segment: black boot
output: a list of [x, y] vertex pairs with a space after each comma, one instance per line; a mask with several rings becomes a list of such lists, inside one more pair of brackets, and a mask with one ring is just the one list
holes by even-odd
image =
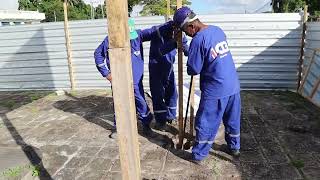
[[162, 131], [166, 131], [166, 121], [157, 121], [154, 128], [157, 130]]
[[110, 133], [109, 138], [113, 139], [117, 139], [117, 131], [118, 130], [114, 129], [112, 130], [111, 131], [111, 135]]
[[155, 137], [155, 134], [152, 130], [149, 125], [145, 125], [141, 126], [143, 127], [142, 131], [143, 129], [143, 135], [145, 135], [147, 137]]

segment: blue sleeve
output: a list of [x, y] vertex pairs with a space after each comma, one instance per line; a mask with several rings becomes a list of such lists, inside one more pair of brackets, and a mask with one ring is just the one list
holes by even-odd
[[188, 41], [185, 35], [184, 34], [182, 41], [183, 51], [185, 56], [188, 56], [189, 54], [189, 48]]
[[108, 38], [107, 36], [104, 40], [98, 47], [95, 51], [94, 54], [95, 63], [98, 70], [101, 74], [104, 78], [105, 77], [110, 73], [108, 66], [110, 63], [108, 53]]
[[201, 45], [201, 40], [200, 42], [199, 38], [194, 38], [191, 43], [190, 46], [189, 50], [189, 54], [187, 64], [187, 71], [188, 75], [195, 75], [200, 74], [201, 71], [203, 66], [204, 61], [202, 48]]
[[142, 41], [143, 42], [147, 41], [151, 41], [151, 40], [154, 36], [156, 33], [156, 26], [155, 26], [151, 27], [152, 28], [142, 30], [138, 30], [138, 34], [139, 34]]

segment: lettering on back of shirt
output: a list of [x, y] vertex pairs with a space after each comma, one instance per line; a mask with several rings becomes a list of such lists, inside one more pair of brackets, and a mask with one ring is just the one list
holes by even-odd
[[212, 59], [216, 59], [219, 55], [221, 59], [222, 58], [223, 58], [229, 54], [226, 54], [230, 51], [228, 45], [226, 41], [222, 41], [222, 42], [217, 43], [215, 47], [213, 48], [212, 46], [211, 51], [211, 56], [214, 58]]

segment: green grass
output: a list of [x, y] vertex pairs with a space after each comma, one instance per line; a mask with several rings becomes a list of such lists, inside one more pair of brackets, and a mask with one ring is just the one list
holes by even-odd
[[41, 94], [30, 94], [28, 95], [32, 101], [34, 101], [42, 98], [44, 96]]
[[14, 107], [15, 107], [17, 103], [16, 102], [12, 100], [7, 100], [9, 101], [0, 102], [0, 106], [2, 106], [6, 107], [10, 109], [14, 109]]
[[300, 160], [296, 159], [298, 160], [292, 160], [291, 162], [293, 166], [299, 169], [303, 168], [304, 166], [304, 161]]
[[21, 176], [22, 172], [26, 170], [31, 170], [32, 172], [32, 176], [39, 176], [40, 174], [40, 166], [36, 165], [37, 166], [29, 165], [22, 165], [24, 166], [19, 166], [11, 168], [6, 169], [5, 171], [0, 174], [0, 176], [9, 178], [9, 177], [14, 178], [12, 177], [17, 177]]

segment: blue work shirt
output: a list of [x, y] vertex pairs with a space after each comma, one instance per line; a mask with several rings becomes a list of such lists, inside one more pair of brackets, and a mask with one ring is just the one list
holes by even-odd
[[208, 26], [207, 28], [200, 31], [194, 36], [191, 42], [189, 50], [189, 55], [187, 63], [187, 71], [189, 75], [195, 75], [200, 74], [200, 83], [201, 97], [207, 99], [217, 99], [232, 95], [238, 93], [240, 90], [240, 86], [238, 77], [233, 59], [228, 46], [225, 33], [219, 27], [215, 26]]
[[[137, 30], [138, 36], [136, 39], [130, 40], [131, 48], [131, 56], [132, 64], [133, 80], [134, 84], [138, 84], [141, 79], [142, 76], [144, 71], [144, 66], [143, 49], [142, 42], [146, 41], [150, 41], [151, 37], [152, 36], [151, 31], [145, 31]], [[101, 74], [104, 78], [105, 77], [110, 73], [111, 73], [110, 68], [110, 63], [108, 51], [109, 47], [109, 43], [108, 38], [107, 36], [102, 43], [97, 48], [94, 53], [95, 63], [98, 70]]]

